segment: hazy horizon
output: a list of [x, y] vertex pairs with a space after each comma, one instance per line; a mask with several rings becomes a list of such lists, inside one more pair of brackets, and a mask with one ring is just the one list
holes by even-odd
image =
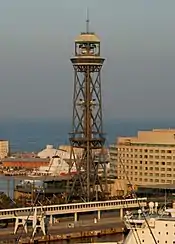
[[73, 71], [70, 58], [73, 54], [75, 37], [85, 30], [86, 10], [88, 6], [90, 14], [90, 30], [95, 31], [101, 40], [102, 54], [106, 59], [102, 72], [102, 88], [104, 115], [105, 120], [131, 119], [164, 120], [175, 120], [174, 108], [175, 100], [174, 92], [175, 88], [175, 17], [174, 13], [175, 1], [153, 0], [91, 0], [87, 1], [83, 0], [52, 0], [24, 1], [20, 0], [6, 1], [1, 0], [0, 17], [0, 27], [1, 33], [0, 48], [1, 52], [0, 59], [0, 120], [19, 119], [23, 120], [52, 119], [71, 119], [72, 111]]

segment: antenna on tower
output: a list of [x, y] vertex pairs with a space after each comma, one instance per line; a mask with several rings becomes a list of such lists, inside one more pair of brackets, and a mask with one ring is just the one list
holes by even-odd
[[89, 9], [87, 7], [86, 20], [86, 33], [89, 33], [89, 21], [90, 23], [89, 16]]

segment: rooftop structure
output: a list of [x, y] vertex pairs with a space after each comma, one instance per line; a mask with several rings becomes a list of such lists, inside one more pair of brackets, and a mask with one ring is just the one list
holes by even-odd
[[48, 165], [50, 160], [47, 158], [16, 158], [8, 157], [10, 158], [6, 158], [2, 159], [2, 163], [3, 167], [10, 168], [18, 168], [31, 169], [38, 168], [42, 166], [46, 166]]

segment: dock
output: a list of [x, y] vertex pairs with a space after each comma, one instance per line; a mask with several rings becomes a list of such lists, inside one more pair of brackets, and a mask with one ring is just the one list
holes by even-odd
[[35, 237], [31, 239], [31, 229], [27, 234], [22, 230], [24, 229], [19, 229], [18, 233], [14, 235], [13, 232], [13, 228], [11, 228], [3, 229], [3, 233], [0, 233], [0, 244], [3, 244], [8, 243], [15, 244], [15, 242], [19, 236], [20, 233], [21, 235], [21, 239], [20, 237], [19, 243], [23, 244], [36, 243], [43, 243], [54, 242], [56, 243], [63, 240], [78, 239], [92, 237], [100, 237], [100, 236], [116, 234], [120, 233], [124, 233], [125, 229], [125, 228], [124, 224], [120, 218], [116, 217], [109, 217], [111, 218], [106, 217], [97, 222], [93, 222], [95, 221], [91, 219], [86, 219], [78, 221], [76, 224], [72, 221], [68, 220], [64, 222], [55, 224], [53, 226], [49, 226], [47, 235], [43, 236], [41, 232], [37, 233]]

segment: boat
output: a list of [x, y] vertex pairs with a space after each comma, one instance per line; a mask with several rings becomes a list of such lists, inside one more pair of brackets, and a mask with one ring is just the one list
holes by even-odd
[[[156, 202], [151, 202], [148, 204], [149, 208], [147, 209], [139, 209], [136, 214], [136, 212], [131, 212], [127, 211], [125, 216], [124, 217], [124, 221], [126, 226], [129, 231], [129, 232], [124, 241], [118, 242], [103, 242], [100, 244], [109, 244], [114, 243], [119, 244], [139, 244], [143, 243], [148, 244], [175, 244], [175, 204], [174, 202], [172, 208], [167, 208], [166, 210], [166, 207], [158, 209], [158, 203]], [[90, 243], [85, 243], [88, 244]]]
[[140, 243], [153, 244], [171, 244], [175, 243], [175, 204], [174, 202], [172, 208], [165, 209], [167, 208], [162, 209], [158, 209], [158, 203], [156, 202], [150, 202], [149, 205], [149, 210], [139, 209], [137, 215], [132, 214], [127, 212], [125, 216], [125, 222], [126, 226], [129, 230], [129, 233], [126, 238], [124, 242], [124, 244], [136, 244]]

